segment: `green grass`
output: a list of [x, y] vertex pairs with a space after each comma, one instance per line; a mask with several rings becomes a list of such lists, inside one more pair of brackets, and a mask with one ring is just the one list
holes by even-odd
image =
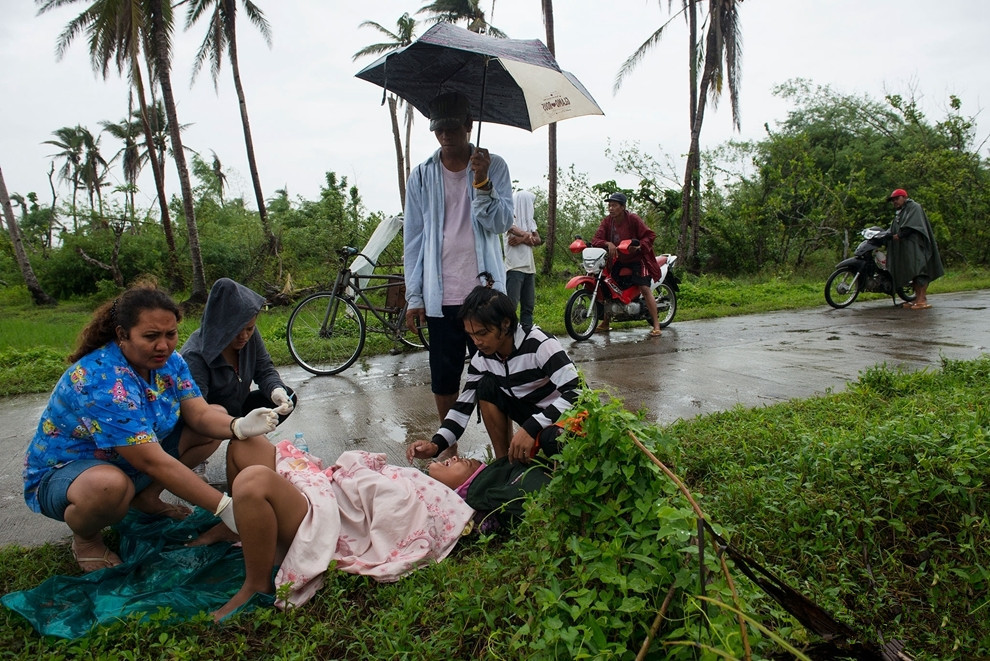
[[[470, 659], [633, 659], [669, 587], [676, 586], [674, 600], [647, 659], [743, 658], [738, 625], [726, 608], [711, 605], [703, 615], [697, 593], [697, 556], [693, 549], [694, 514], [674, 485], [631, 443], [630, 431], [685, 481], [709, 519], [730, 542], [856, 631], [860, 641], [901, 639], [917, 661], [990, 657], [990, 574], [985, 557], [990, 540], [990, 403], [985, 392], [990, 373], [990, 355], [974, 361], [945, 361], [941, 369], [911, 373], [872, 367], [844, 392], [766, 407], [722, 412], [659, 428], [596, 392], [583, 395], [581, 405], [591, 411], [582, 437], [571, 437], [551, 484], [527, 507], [526, 518], [513, 537], [466, 538], [450, 558], [389, 585], [335, 572], [311, 602], [297, 611], [258, 610], [217, 628], [202, 618], [176, 624], [160, 613], [144, 623], [129, 619], [73, 642], [40, 637], [15, 613], [0, 609], [0, 656], [6, 658], [185, 659], [268, 656], [284, 659]], [[746, 621], [762, 625], [770, 634], [747, 627], [753, 658], [800, 658], [784, 653], [781, 639], [800, 649], [817, 640], [729, 564]], [[49, 575], [75, 572], [66, 546], [51, 544], [36, 549], [0, 548], [2, 591], [30, 588]], [[727, 603], [732, 597], [709, 546], [707, 596]]]
[[[74, 348], [76, 336], [100, 302], [91, 300], [65, 302], [53, 308], [39, 308], [32, 305], [25, 287], [0, 288], [0, 304], [4, 313], [0, 316], [0, 396], [48, 392], [67, 366], [63, 359]], [[675, 322], [825, 305], [823, 291], [826, 274], [731, 279], [711, 276], [693, 277], [680, 271], [681, 285]], [[566, 276], [537, 277], [537, 301], [534, 317], [542, 328], [559, 336], [566, 336], [563, 318], [566, 303], [573, 291], [565, 288]], [[285, 329], [292, 307], [273, 307], [259, 316], [258, 324], [275, 365], [291, 365], [293, 361], [287, 349]], [[990, 272], [978, 270], [950, 272], [932, 284], [931, 294], [990, 288]], [[398, 347], [381, 333], [369, 333], [362, 356], [386, 353]], [[180, 326], [180, 345], [199, 324], [199, 313], [185, 316]], [[878, 294], [862, 295], [863, 300], [882, 298]], [[636, 324], [628, 322], [617, 324], [618, 328]], [[31, 364], [31, 370], [22, 369], [25, 364]]]

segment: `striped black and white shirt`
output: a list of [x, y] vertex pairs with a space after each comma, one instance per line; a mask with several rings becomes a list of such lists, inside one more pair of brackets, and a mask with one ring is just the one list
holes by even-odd
[[496, 355], [487, 356], [478, 351], [469, 364], [464, 388], [432, 440], [442, 450], [456, 442], [463, 433], [477, 402], [476, 387], [484, 375], [494, 376], [499, 388], [508, 397], [525, 401], [538, 410], [521, 425], [535, 439], [541, 430], [554, 424], [562, 413], [574, 405], [578, 398], [579, 378], [576, 368], [557, 339], [533, 325], [527, 333], [520, 324], [513, 335], [513, 352], [504, 361]]

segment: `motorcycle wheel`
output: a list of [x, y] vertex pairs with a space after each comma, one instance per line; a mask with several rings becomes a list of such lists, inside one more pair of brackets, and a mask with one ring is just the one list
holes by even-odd
[[896, 291], [897, 295], [905, 302], [913, 302], [916, 298], [916, 294], [914, 290], [913, 285], [909, 283], [908, 285], [902, 288], [898, 288]]
[[565, 326], [568, 333], [574, 340], [580, 341], [589, 339], [593, 334], [597, 326], [600, 315], [600, 305], [593, 299], [590, 291], [586, 289], [577, 289], [567, 302], [565, 312]]
[[829, 277], [825, 285], [825, 298], [828, 304], [834, 308], [839, 309], [846, 307], [855, 301], [859, 293], [859, 283], [856, 279], [857, 272], [849, 267], [834, 271]]
[[661, 283], [654, 292], [659, 326], [664, 329], [673, 321], [677, 308], [677, 302], [676, 293], [667, 284]]

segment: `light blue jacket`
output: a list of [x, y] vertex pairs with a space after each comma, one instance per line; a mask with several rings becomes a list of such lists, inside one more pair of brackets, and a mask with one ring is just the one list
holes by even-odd
[[[405, 293], [409, 308], [425, 308], [427, 316], [442, 317], [442, 256], [444, 205], [444, 192], [442, 167], [439, 148], [433, 156], [416, 167], [410, 175], [407, 186], [403, 228]], [[505, 292], [505, 273], [500, 236], [513, 225], [513, 210], [511, 181], [507, 165], [501, 157], [492, 154], [488, 175], [493, 185], [491, 191], [476, 190], [471, 185], [472, 177], [466, 179], [471, 202], [471, 213], [479, 272], [488, 271], [494, 276], [496, 289]], [[465, 274], [473, 279], [478, 274]]]

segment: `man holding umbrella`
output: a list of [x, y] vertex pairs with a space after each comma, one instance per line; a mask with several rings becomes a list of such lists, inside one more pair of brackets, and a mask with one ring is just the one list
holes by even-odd
[[431, 385], [441, 422], [458, 397], [466, 350], [474, 348], [456, 315], [460, 305], [478, 283], [477, 276], [483, 272], [492, 273], [495, 289], [505, 292], [505, 274], [500, 238], [513, 224], [513, 210], [511, 180], [507, 166], [503, 159], [471, 144], [469, 140], [473, 122], [467, 97], [457, 92], [447, 92], [434, 98], [429, 107], [430, 127], [441, 146], [433, 155], [414, 169], [408, 181], [404, 221], [404, 269], [407, 303], [407, 324], [414, 333], [417, 324], [428, 326]]

